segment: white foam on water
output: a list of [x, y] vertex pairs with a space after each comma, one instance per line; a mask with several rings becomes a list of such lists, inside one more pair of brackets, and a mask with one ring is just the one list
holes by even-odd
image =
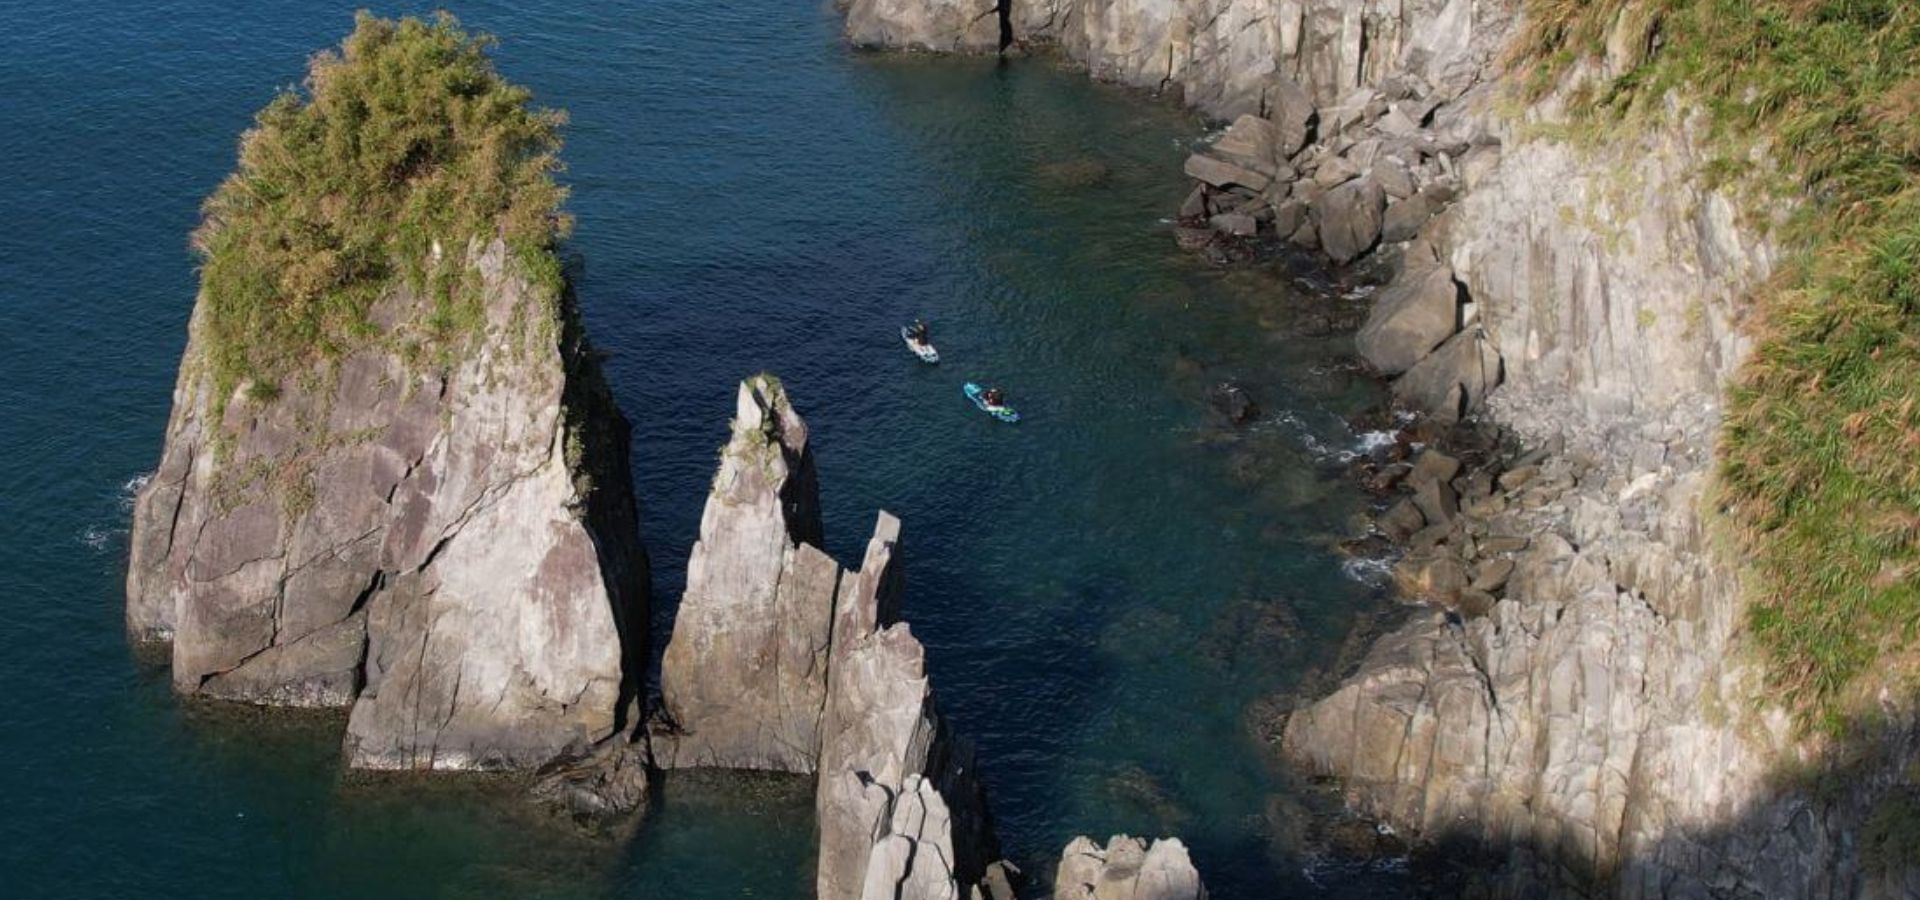
[[151, 481], [155, 472], [145, 472], [131, 477], [121, 485], [119, 492], [119, 504], [123, 511], [131, 511], [138, 493]]
[[1383, 587], [1392, 579], [1392, 559], [1386, 558], [1352, 557], [1341, 562], [1341, 570], [1349, 579], [1370, 587]]

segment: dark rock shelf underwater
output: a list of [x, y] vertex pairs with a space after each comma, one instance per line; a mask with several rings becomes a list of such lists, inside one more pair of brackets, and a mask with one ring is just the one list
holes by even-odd
[[[1248, 707], [1333, 659], [1356, 621], [1384, 604], [1331, 549], [1366, 500], [1342, 475], [1341, 455], [1361, 441], [1344, 420], [1378, 401], [1375, 385], [1340, 361], [1349, 340], [1324, 334], [1311, 295], [1333, 289], [1282, 263], [1218, 270], [1176, 250], [1163, 220], [1185, 191], [1178, 167], [1203, 124], [1178, 108], [1038, 62], [849, 56], [830, 12], [805, 5], [670, 3], [518, 11], [486, 2], [457, 9], [467, 24], [502, 36], [501, 69], [571, 115], [567, 152], [587, 322], [635, 430], [636, 475], [662, 622], [671, 614], [737, 379], [760, 369], [780, 372], [815, 431], [829, 553], [855, 560], [878, 507], [904, 519], [908, 617], [928, 648], [942, 707], [977, 742], [1002, 840], [1017, 863], [1044, 873], [1073, 834], [1180, 834], [1218, 897], [1405, 892], [1394, 864], [1327, 857], [1326, 799], [1290, 782], [1265, 757]], [[200, 1], [166, 9], [32, 8], [0, 43], [0, 94], [19, 99], [0, 145], [25, 174], [0, 190], [4, 284], [0, 451], [12, 503], [0, 548], [6, 615], [0, 657], [18, 698], [0, 714], [12, 807], [0, 824], [0, 866], [23, 896], [422, 896], [805, 896], [811, 888], [811, 791], [787, 779], [680, 776], [668, 780], [642, 834], [619, 850], [546, 827], [471, 782], [343, 778], [335, 722], [177, 703], [162, 671], [130, 658], [120, 631], [126, 484], [155, 461], [195, 278], [184, 244], [199, 201], [226, 170], [246, 117], [349, 24], [349, 12], [275, 1], [234, 13]], [[1001, 383], [1029, 420], [1011, 429], [979, 417], [958, 391], [964, 379]], [[1229, 377], [1248, 387], [1263, 413], [1247, 430], [1230, 429], [1208, 408], [1209, 389]], [[899, 347], [896, 324], [917, 314], [931, 321], [947, 362], [923, 368]]]

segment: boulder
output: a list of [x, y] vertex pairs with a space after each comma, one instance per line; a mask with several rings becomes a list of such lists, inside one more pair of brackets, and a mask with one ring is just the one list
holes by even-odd
[[1379, 156], [1373, 160], [1369, 171], [1371, 175], [1389, 197], [1402, 200], [1412, 196], [1417, 192], [1411, 171], [1404, 162], [1392, 156]]
[[1410, 368], [1392, 384], [1392, 392], [1399, 401], [1411, 409], [1431, 415], [1442, 424], [1454, 424], [1483, 403], [1488, 393], [1500, 384], [1504, 376], [1500, 352], [1476, 328], [1457, 334]]
[[1195, 184], [1180, 208], [1179, 215], [1182, 219], [1191, 219], [1203, 217], [1207, 214], [1208, 206], [1207, 190], [1204, 184]]
[[1116, 835], [1103, 847], [1084, 836], [1075, 838], [1064, 850], [1055, 875], [1054, 900], [1205, 900], [1207, 892], [1184, 844], [1178, 838], [1163, 838], [1149, 843], [1124, 835]]
[[623, 735], [609, 740], [584, 760], [556, 765], [542, 772], [532, 789], [533, 796], [583, 825], [601, 827], [624, 820], [647, 805], [649, 794], [648, 758], [644, 744], [631, 742]]
[[1271, 179], [1279, 173], [1296, 148], [1288, 149], [1276, 123], [1253, 115], [1243, 115], [1224, 131], [1210, 148], [1211, 155], [1260, 173]]
[[1459, 460], [1438, 450], [1430, 448], [1419, 453], [1406, 480], [1416, 488], [1431, 483], [1450, 483], [1459, 475], [1462, 466]]
[[1208, 223], [1214, 231], [1236, 237], [1252, 237], [1257, 233], [1258, 225], [1254, 216], [1243, 213], [1234, 212], [1212, 216]]
[[1445, 481], [1425, 480], [1415, 484], [1413, 502], [1429, 525], [1443, 525], [1452, 521], [1459, 513], [1457, 494], [1452, 486]]
[[1427, 525], [1424, 515], [1411, 499], [1402, 499], [1392, 506], [1375, 521], [1383, 534], [1396, 541], [1404, 541]]
[[1446, 605], [1454, 605], [1461, 594], [1470, 587], [1471, 578], [1464, 563], [1452, 554], [1440, 549], [1419, 553], [1412, 553], [1395, 564], [1393, 571], [1396, 580], [1408, 593]]
[[1258, 407], [1249, 393], [1244, 387], [1234, 382], [1228, 381], [1215, 385], [1209, 393], [1209, 402], [1213, 409], [1229, 423], [1235, 425], [1246, 425], [1258, 416]]
[[1308, 206], [1298, 199], [1287, 199], [1272, 205], [1272, 219], [1275, 233], [1283, 236], [1290, 236], [1308, 222]]
[[1332, 189], [1312, 208], [1321, 247], [1335, 261], [1344, 264], [1358, 257], [1372, 248], [1379, 238], [1386, 195], [1372, 178], [1360, 177]]
[[1182, 226], [1176, 226], [1173, 230], [1176, 245], [1185, 251], [1198, 251], [1207, 247], [1214, 239], [1215, 233], [1209, 228], [1201, 228]]
[[1434, 204], [1423, 193], [1391, 203], [1387, 208], [1382, 221], [1381, 240], [1387, 243], [1397, 243], [1410, 240], [1418, 235], [1427, 222], [1432, 219], [1436, 211]]
[[1197, 153], [1189, 156], [1183, 168], [1187, 175], [1209, 185], [1220, 188], [1241, 186], [1257, 192], [1266, 189], [1272, 181], [1271, 176], [1204, 154]]
[[1482, 561], [1475, 567], [1471, 586], [1475, 589], [1491, 593], [1502, 590], [1516, 568], [1515, 561], [1507, 558], [1495, 558]]
[[1342, 156], [1328, 155], [1321, 159], [1314, 173], [1313, 180], [1322, 187], [1330, 189], [1352, 180], [1362, 174], [1362, 169], [1353, 162]]
[[1275, 148], [1284, 157], [1290, 157], [1300, 151], [1311, 138], [1318, 115], [1313, 98], [1301, 85], [1289, 78], [1276, 77], [1266, 96], [1268, 119], [1272, 122]]
[[819, 721], [825, 703], [827, 650], [840, 567], [818, 547], [822, 539], [816, 475], [806, 427], [778, 380], [763, 374], [740, 384], [730, 439], [722, 453], [689, 563], [686, 588], [661, 665], [662, 708], [673, 728], [656, 731], [653, 748], [661, 768], [714, 767], [807, 773], [815, 770]]
[[1355, 337], [1356, 350], [1378, 371], [1390, 375], [1405, 372], [1454, 334], [1459, 328], [1459, 289], [1449, 268], [1430, 268], [1425, 270], [1411, 269], [1380, 293], [1366, 321]]

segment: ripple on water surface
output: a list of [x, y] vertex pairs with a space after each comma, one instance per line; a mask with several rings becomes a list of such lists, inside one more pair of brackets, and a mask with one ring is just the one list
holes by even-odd
[[[1363, 503], [1340, 476], [1341, 456], [1365, 446], [1344, 420], [1376, 398], [1371, 384], [1330, 361], [1347, 347], [1293, 327], [1319, 276], [1278, 266], [1218, 272], [1174, 251], [1163, 218], [1180, 201], [1180, 159], [1202, 124], [1176, 109], [1043, 64], [848, 56], [829, 12], [806, 2], [463, 4], [467, 23], [502, 35], [500, 66], [572, 116], [568, 150], [583, 303], [620, 400], [636, 426], [636, 469], [660, 598], [676, 598], [737, 379], [765, 368], [782, 374], [815, 430], [831, 553], [856, 560], [880, 507], [905, 520], [908, 616], [927, 646], [940, 703], [977, 742], [1004, 841], [1023, 867], [1045, 872], [1073, 834], [1181, 833], [1221, 898], [1300, 892], [1377, 896], [1405, 884], [1393, 862], [1355, 863], [1319, 850], [1322, 803], [1269, 766], [1247, 707], [1328, 661], [1375, 596], [1328, 547]], [[297, 80], [303, 58], [349, 28], [348, 7], [269, 0], [240, 9], [206, 0], [144, 6], [30, 0], [0, 44], [1, 151], [20, 164], [0, 190], [0, 244], [0, 442], [10, 514], [0, 521], [0, 663], [18, 701], [0, 709], [7, 772], [0, 866], [27, 895], [806, 897], [811, 886], [811, 805], [804, 783], [723, 778], [670, 780], [644, 833], [628, 845], [593, 844], [530, 824], [480, 785], [369, 786], [338, 772], [336, 722], [216, 714], [170, 697], [163, 670], [130, 656], [119, 633], [128, 478], [156, 460], [195, 277], [184, 245], [198, 203], [232, 164], [235, 136], [275, 87]], [[1206, 391], [1229, 377], [1247, 386], [1265, 411], [1253, 428], [1233, 432], [1211, 419]], [[964, 379], [1002, 384], [1027, 420], [1011, 428], [981, 417], [958, 391]], [[932, 323], [946, 362], [921, 367], [898, 346], [897, 324], [918, 314]]]

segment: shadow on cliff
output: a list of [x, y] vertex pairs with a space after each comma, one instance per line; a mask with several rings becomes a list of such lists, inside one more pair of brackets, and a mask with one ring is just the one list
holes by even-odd
[[[1920, 720], [1911, 713], [1920, 707], [1920, 692], [1885, 707], [1903, 713], [1854, 716], [1826, 751], [1803, 763], [1783, 766], [1770, 773], [1766, 798], [1746, 806], [1724, 821], [1669, 830], [1657, 839], [1633, 845], [1634, 808], [1628, 808], [1620, 861], [1602, 868], [1577, 841], [1543, 841], [1529, 836], [1490, 844], [1466, 834], [1481, 832], [1487, 823], [1472, 823], [1457, 833], [1425, 836], [1412, 852], [1412, 864], [1423, 894], [1430, 897], [1813, 898], [1920, 898]], [[1644, 806], [1664, 803], [1664, 798], [1639, 794], [1632, 801]], [[1337, 784], [1323, 780], [1322, 785], [1337, 794]]]
[[[560, 306], [562, 330], [560, 340], [568, 375], [562, 400], [567, 434], [581, 436], [578, 458], [583, 465], [574, 475], [585, 498], [584, 513], [609, 590], [608, 594], [621, 647], [622, 675], [614, 722], [615, 733], [627, 733], [638, 724], [647, 681], [650, 647], [649, 611], [651, 587], [651, 564], [639, 531], [639, 510], [632, 474], [632, 427], [615, 399], [602, 364], [603, 358], [587, 337], [574, 287], [581, 279], [585, 261], [579, 253], [566, 254], [564, 290]], [[568, 456], [576, 454], [569, 437]]]

